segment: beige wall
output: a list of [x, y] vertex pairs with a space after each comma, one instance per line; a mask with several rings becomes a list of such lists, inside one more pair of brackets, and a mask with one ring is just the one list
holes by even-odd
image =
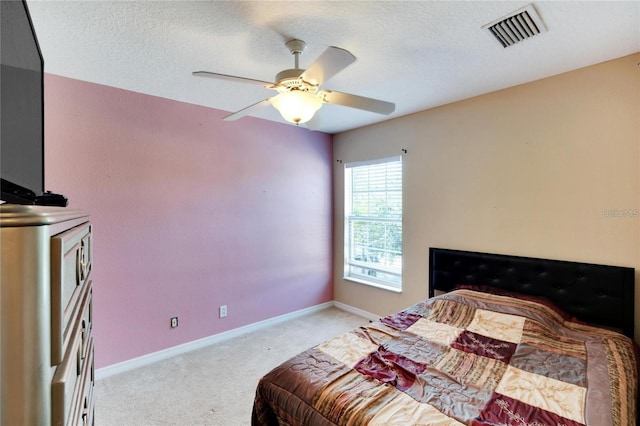
[[[428, 247], [439, 247], [628, 266], [640, 269], [640, 217], [605, 217], [603, 209], [640, 209], [640, 53], [615, 60], [337, 135], [334, 139], [335, 300], [382, 316], [409, 306], [428, 295]], [[401, 154], [403, 147], [408, 151], [404, 158], [404, 290], [398, 294], [343, 280], [343, 168], [338, 159], [344, 163]], [[636, 338], [638, 333], [640, 291], [636, 290]]]

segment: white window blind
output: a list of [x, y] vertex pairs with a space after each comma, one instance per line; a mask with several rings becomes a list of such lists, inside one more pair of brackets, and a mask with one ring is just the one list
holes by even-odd
[[345, 277], [355, 279], [361, 282], [400, 290], [402, 286], [402, 157], [398, 156], [366, 162], [345, 164]]

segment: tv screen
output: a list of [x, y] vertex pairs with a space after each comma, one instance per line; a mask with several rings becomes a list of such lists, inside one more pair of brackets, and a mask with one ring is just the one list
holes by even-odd
[[0, 7], [0, 141], [0, 173], [2, 180], [2, 200], [9, 202], [20, 202], [18, 194], [18, 199], [12, 199], [7, 189], [11, 184], [26, 188], [39, 196], [44, 190], [44, 128], [43, 60], [26, 3], [20, 0], [0, 0]]

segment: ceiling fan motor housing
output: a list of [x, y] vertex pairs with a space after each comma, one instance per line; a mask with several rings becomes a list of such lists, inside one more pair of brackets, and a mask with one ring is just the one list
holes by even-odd
[[276, 76], [276, 83], [275, 87], [280, 91], [279, 89], [284, 89], [284, 91], [299, 90], [315, 92], [318, 87], [306, 82], [300, 77], [305, 70], [296, 68], [280, 71]]

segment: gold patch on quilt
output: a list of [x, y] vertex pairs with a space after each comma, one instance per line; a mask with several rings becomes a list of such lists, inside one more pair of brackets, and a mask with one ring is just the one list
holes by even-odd
[[316, 347], [326, 354], [352, 368], [362, 359], [378, 348], [378, 345], [367, 339], [359, 337], [351, 332], [347, 332], [328, 341]]
[[357, 336], [370, 341], [378, 346], [389, 340], [394, 339], [399, 335], [400, 331], [383, 323], [375, 322], [351, 332], [357, 335]]
[[564, 336], [559, 335], [551, 329], [535, 321], [527, 320], [524, 326], [521, 342], [544, 350], [562, 355], [566, 355], [581, 359], [586, 360], [587, 353], [584, 341]]
[[463, 424], [447, 416], [429, 404], [420, 403], [408, 395], [394, 389], [393, 397], [386, 402], [369, 422], [369, 426], [409, 425], [451, 426], [463, 425]]
[[446, 351], [433, 363], [433, 367], [458, 379], [461, 383], [470, 384], [483, 389], [494, 390], [497, 386], [507, 367], [504, 362], [455, 349], [451, 348]]
[[469, 306], [455, 301], [444, 299], [438, 299], [432, 304], [432, 308], [429, 314], [426, 318], [432, 321], [448, 324], [454, 327], [461, 328], [466, 328], [473, 319], [475, 311], [475, 308]]
[[481, 335], [513, 343], [520, 343], [522, 336], [525, 318], [518, 316], [480, 309], [477, 309], [471, 322], [465, 329]]
[[603, 339], [603, 347], [606, 354], [609, 373], [611, 377], [619, 378], [610, 382], [612, 401], [612, 414], [616, 424], [632, 424], [633, 420], [636, 416], [636, 382], [631, 378], [635, 378], [637, 374], [637, 369], [633, 349], [628, 339], [622, 338]]
[[585, 424], [584, 409], [586, 394], [586, 388], [521, 370], [509, 365], [496, 391], [497, 392], [530, 405], [552, 412], [558, 415]]
[[313, 407], [333, 423], [347, 425], [360, 425], [367, 424], [381, 408], [387, 405], [397, 391], [393, 386], [387, 385], [380, 386], [378, 381], [352, 370], [347, 373], [326, 384], [315, 393], [312, 403]]
[[456, 339], [463, 329], [454, 327], [450, 325], [440, 323], [421, 318], [408, 328], [407, 331], [429, 340], [438, 342], [448, 346]]

